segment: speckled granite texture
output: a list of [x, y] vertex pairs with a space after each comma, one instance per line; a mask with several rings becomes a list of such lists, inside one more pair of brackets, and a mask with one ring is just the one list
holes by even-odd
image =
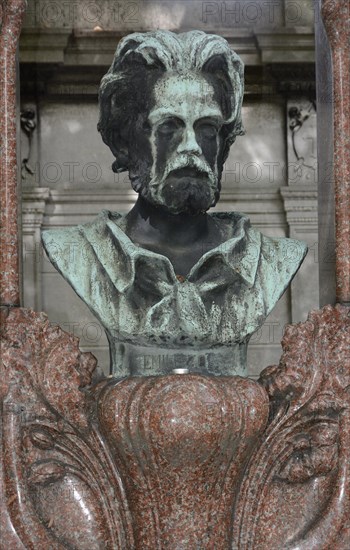
[[0, 198], [1, 210], [0, 217], [0, 244], [1, 256], [0, 287], [1, 305], [19, 305], [19, 273], [17, 194], [16, 130], [16, 50], [26, 4], [25, 0], [12, 0], [7, 2], [1, 2], [0, 9], [0, 20], [1, 24], [0, 39], [0, 154]]
[[323, 0], [322, 7], [322, 15], [332, 54], [333, 67], [334, 111], [334, 164], [336, 224], [336, 302], [350, 304], [350, 4], [349, 0]]
[[101, 429], [123, 480], [133, 520], [136, 547], [141, 549], [168, 548], [229, 548], [230, 544], [233, 505], [244, 466], [266, 424], [268, 415], [268, 400], [266, 394], [258, 384], [247, 379], [238, 377], [209, 377], [198, 375], [172, 375], [143, 378], [129, 378], [119, 383], [113, 382], [105, 387], [100, 397], [98, 414]]
[[3, 309], [1, 398], [3, 403], [2, 430], [3, 478], [0, 483], [3, 548], [70, 549], [212, 549], [221, 550], [324, 549], [345, 550], [350, 547], [350, 348], [350, 312], [348, 308], [326, 306], [323, 310], [311, 313], [307, 322], [287, 327], [283, 341], [284, 352], [279, 365], [264, 370], [258, 382], [238, 377], [213, 377], [187, 374], [152, 377], [131, 377], [118, 382], [114, 378], [92, 379], [96, 364], [92, 355], [80, 353], [77, 339], [50, 324], [45, 315], [19, 308]]

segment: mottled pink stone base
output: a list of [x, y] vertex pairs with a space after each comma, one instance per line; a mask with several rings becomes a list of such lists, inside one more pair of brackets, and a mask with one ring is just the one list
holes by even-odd
[[197, 375], [177, 375], [92, 381], [96, 363], [91, 354], [80, 353], [77, 339], [50, 324], [46, 316], [21, 308], [3, 309], [1, 352], [3, 376], [0, 385], [0, 393], [3, 405], [1, 450], [3, 468], [0, 483], [2, 549], [139, 549], [274, 550], [278, 548], [298, 550], [347, 550], [350, 546], [350, 308], [326, 306], [323, 310], [311, 313], [305, 323], [287, 327], [282, 343], [284, 351], [279, 366], [266, 368], [258, 382], [238, 377], [213, 377]]
[[114, 381], [107, 385], [99, 396], [98, 415], [101, 432], [112, 453], [114, 461], [123, 480], [128, 501], [133, 520], [136, 547], [141, 549], [168, 548], [213, 548], [224, 549], [230, 546], [234, 500], [244, 467], [266, 424], [268, 416], [268, 400], [266, 392], [257, 383], [238, 377], [209, 377], [197, 375], [175, 375], [144, 378], [128, 378], [119, 383]]

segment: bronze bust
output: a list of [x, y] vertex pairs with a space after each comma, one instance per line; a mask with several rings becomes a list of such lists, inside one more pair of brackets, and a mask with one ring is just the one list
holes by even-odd
[[[104, 211], [93, 222], [68, 229], [43, 232], [43, 242], [50, 259], [103, 325], [109, 340], [111, 356], [111, 372], [116, 376], [166, 374], [177, 369], [219, 375], [246, 375], [246, 348], [250, 337], [261, 325], [285, 290], [298, 269], [306, 253], [306, 244], [291, 239], [266, 237], [253, 228], [245, 215], [237, 212], [219, 213], [206, 212], [219, 201], [221, 173], [231, 145], [243, 131], [241, 116], [243, 93], [243, 63], [223, 38], [198, 31], [177, 34], [167, 31], [130, 34], [119, 43], [112, 65], [102, 80], [99, 94], [100, 110], [99, 131], [115, 156], [113, 170], [117, 172], [128, 170], [132, 186], [139, 196], [135, 205], [127, 215]], [[74, 262], [66, 252], [67, 246], [75, 244]]]

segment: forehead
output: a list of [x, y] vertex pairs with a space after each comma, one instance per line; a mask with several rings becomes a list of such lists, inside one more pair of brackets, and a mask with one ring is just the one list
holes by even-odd
[[222, 118], [221, 108], [214, 97], [214, 88], [203, 76], [196, 74], [180, 75], [176, 73], [172, 73], [164, 76], [155, 84], [154, 91], [154, 104], [149, 114], [149, 118], [151, 122], [156, 122], [158, 118], [163, 118], [167, 116], [177, 116], [183, 119], [189, 119], [206, 117], [210, 116]]

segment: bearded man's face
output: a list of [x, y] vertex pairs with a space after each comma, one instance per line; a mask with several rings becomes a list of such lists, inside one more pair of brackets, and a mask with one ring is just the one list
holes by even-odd
[[194, 214], [207, 211], [217, 201], [219, 194], [219, 173], [218, 168], [220, 151], [222, 147], [220, 131], [224, 123], [222, 111], [214, 96], [214, 88], [205, 78], [197, 75], [181, 75], [174, 73], [165, 76], [156, 83], [154, 90], [154, 102], [147, 119], [134, 133], [129, 149], [130, 163], [129, 173], [134, 189], [138, 192], [149, 202], [160, 207], [173, 214], [187, 213]]

